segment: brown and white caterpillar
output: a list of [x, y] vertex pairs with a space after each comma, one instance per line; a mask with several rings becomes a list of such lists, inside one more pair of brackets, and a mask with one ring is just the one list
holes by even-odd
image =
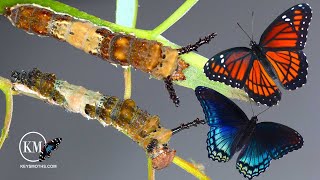
[[182, 60], [179, 55], [194, 51], [203, 44], [207, 43], [217, 35], [213, 33], [203, 39], [200, 39], [197, 43], [178, 49], [174, 49], [156, 41], [137, 38], [133, 35], [113, 32], [106, 27], [96, 25], [86, 20], [75, 18], [70, 15], [56, 12], [49, 8], [34, 4], [19, 4], [12, 7], [7, 7], [4, 15], [10, 20], [13, 25], [26, 31], [27, 33], [51, 37], [67, 42], [73, 46], [88, 53], [99, 57], [111, 63], [123, 66], [131, 66], [144, 72], [149, 73], [154, 77], [158, 79], [164, 79], [168, 77], [172, 80], [185, 80], [185, 76], [183, 70], [187, 68], [189, 64]]
[[132, 99], [122, 100], [116, 97], [112, 96], [103, 95], [97, 92], [88, 90], [83, 87], [70, 84], [66, 81], [58, 80], [54, 74], [50, 73], [44, 73], [36, 69], [29, 72], [21, 71], [23, 72], [13, 71], [11, 76], [13, 85], [15, 91], [26, 93], [46, 101], [51, 104], [60, 106], [71, 112], [79, 113], [88, 118], [89, 119], [96, 119], [105, 126], [113, 126], [139, 144], [148, 154], [152, 159], [153, 168], [158, 169], [162, 169], [168, 166], [172, 161], [175, 155], [175, 150], [169, 148], [168, 143], [173, 134], [185, 129], [205, 123], [205, 121], [197, 119], [190, 123], [182, 124], [178, 127], [171, 130], [161, 126], [159, 117], [155, 115], [151, 115], [147, 112], [139, 108]]

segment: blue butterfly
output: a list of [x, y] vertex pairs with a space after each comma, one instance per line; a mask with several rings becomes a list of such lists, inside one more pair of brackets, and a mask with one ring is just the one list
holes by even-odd
[[243, 176], [251, 180], [255, 176], [256, 176], [265, 171], [270, 164], [271, 159], [278, 159], [290, 152], [298, 149], [303, 146], [303, 138], [298, 132], [284, 125], [272, 122], [263, 122], [257, 123], [258, 119], [255, 115], [249, 120], [245, 113], [232, 101], [219, 93], [209, 88], [199, 86], [196, 88], [195, 93], [203, 109], [207, 123], [210, 127], [210, 130], [207, 135], [208, 136], [207, 143], [208, 157], [216, 161], [223, 162], [227, 162], [236, 152], [240, 151], [237, 161], [236, 167]]
[[56, 138], [54, 139], [49, 142], [45, 144], [41, 150], [39, 157], [39, 162], [40, 162], [44, 161], [48, 156], [48, 159], [51, 155], [52, 151], [56, 150], [57, 149], [59, 144], [61, 143], [62, 139], [63, 138]]

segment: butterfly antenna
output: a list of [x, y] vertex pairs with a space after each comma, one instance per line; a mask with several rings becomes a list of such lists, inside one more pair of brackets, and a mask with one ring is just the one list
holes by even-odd
[[253, 41], [254, 29], [254, 11], [252, 11], [252, 38], [251, 38]]
[[253, 40], [249, 35], [242, 27], [238, 22], [237, 24], [240, 28], [247, 36], [252, 42]]
[[171, 129], [172, 133], [172, 135], [173, 135], [183, 130], [188, 129], [191, 127], [197, 127], [197, 125], [202, 124], [206, 124], [206, 120], [204, 119], [201, 120], [198, 118], [193, 121], [185, 124], [183, 123], [179, 126], [173, 129]]
[[257, 116], [258, 116], [266, 111], [270, 109], [270, 107], [267, 108], [261, 112], [256, 115]]

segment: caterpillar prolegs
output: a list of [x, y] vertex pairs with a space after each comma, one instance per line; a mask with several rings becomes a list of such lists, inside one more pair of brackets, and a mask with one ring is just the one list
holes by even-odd
[[178, 56], [195, 50], [202, 45], [208, 42], [217, 35], [213, 33], [193, 44], [179, 49], [174, 49], [156, 41], [137, 38], [133, 35], [113, 32], [106, 27], [96, 25], [86, 20], [75, 18], [70, 15], [56, 12], [49, 8], [33, 4], [19, 4], [12, 7], [7, 7], [5, 15], [11, 22], [15, 26], [26, 31], [27, 33], [56, 38], [56, 39], [67, 42], [73, 46], [85, 52], [99, 57], [113, 64], [118, 64], [122, 66], [131, 66], [144, 72], [151, 74], [155, 78], [164, 80], [170, 76], [170, 81], [175, 80], [185, 80], [186, 78], [183, 72], [189, 65]]

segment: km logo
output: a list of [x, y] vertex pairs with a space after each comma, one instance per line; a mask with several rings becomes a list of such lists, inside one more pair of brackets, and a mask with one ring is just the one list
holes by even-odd
[[27, 132], [21, 139], [19, 145], [19, 150], [22, 157], [26, 160], [30, 162], [38, 162], [39, 160], [39, 154], [44, 144], [46, 144], [46, 141], [43, 135], [37, 132]]

